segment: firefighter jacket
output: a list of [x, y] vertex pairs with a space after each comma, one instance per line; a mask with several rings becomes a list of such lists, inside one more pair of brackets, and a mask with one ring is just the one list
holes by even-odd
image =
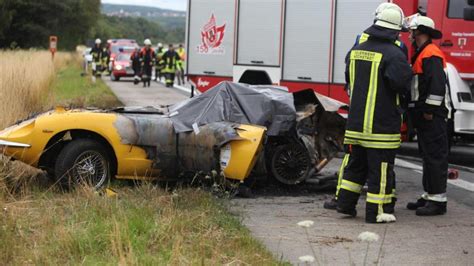
[[[400, 95], [400, 100], [403, 110], [407, 110], [410, 97], [409, 94], [409, 90], [405, 95], [401, 94]], [[401, 41], [397, 38], [393, 43], [401, 49], [405, 56], [408, 61], [408, 49], [406, 45]], [[354, 46], [365, 42], [369, 39], [370, 35], [368, 33], [364, 32], [363, 33], [357, 36]], [[347, 85], [346, 87], [346, 91], [348, 89]], [[349, 91], [346, 92], [349, 93]]]
[[104, 47], [102, 50], [101, 54], [102, 64], [108, 65], [108, 64], [110, 60], [110, 54], [107, 48]]
[[412, 66], [415, 77], [412, 82], [411, 93], [411, 99], [409, 107], [427, 113], [435, 114], [446, 118], [448, 114], [448, 110], [446, 100], [448, 99], [447, 92], [447, 79], [445, 70], [446, 68], [446, 61], [443, 52], [435, 45], [429, 41], [420, 47], [416, 52], [412, 59]]
[[167, 50], [169, 51], [165, 52], [162, 58], [163, 59], [165, 68], [164, 67], [164, 72], [170, 73], [174, 73], [179, 65], [180, 59], [180, 57], [176, 51]]
[[367, 148], [386, 149], [395, 149], [400, 147], [400, 133], [402, 109], [400, 105], [400, 96], [408, 91], [412, 76], [412, 71], [402, 51], [394, 42], [398, 36], [398, 32], [373, 25], [364, 32], [370, 35], [367, 41], [353, 47], [349, 52], [346, 58], [346, 81], [349, 85], [351, 100], [350, 108], [346, 128], [344, 144], [360, 145]]
[[91, 51], [90, 53], [91, 53], [93, 59], [93, 63], [94, 62], [98, 63], [101, 62], [102, 56], [102, 49], [100, 47], [96, 46], [94, 46]]
[[154, 51], [152, 48], [146, 49], [148, 48], [142, 48], [142, 50], [140, 52], [140, 59], [143, 66], [153, 66], [156, 56]]
[[163, 67], [164, 63], [162, 59], [164, 52], [164, 51], [163, 47], [161, 47], [157, 49], [156, 56], [156, 65], [160, 67], [161, 68]]
[[178, 48], [177, 52], [180, 57], [181, 60], [184, 61], [185, 61], [186, 56], [186, 52], [184, 48]]
[[140, 55], [139, 51], [135, 51], [131, 54], [130, 59], [132, 63], [132, 66], [133, 70], [139, 72], [137, 71], [140, 67]]

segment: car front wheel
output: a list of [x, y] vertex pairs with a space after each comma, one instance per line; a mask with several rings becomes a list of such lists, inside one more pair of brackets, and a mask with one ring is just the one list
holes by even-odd
[[103, 187], [107, 183], [110, 178], [111, 173], [110, 168], [110, 157], [105, 148], [102, 144], [94, 140], [86, 139], [78, 139], [72, 141], [65, 146], [59, 154], [55, 167], [55, 175], [61, 184], [69, 188], [79, 184], [88, 185], [96, 189]]

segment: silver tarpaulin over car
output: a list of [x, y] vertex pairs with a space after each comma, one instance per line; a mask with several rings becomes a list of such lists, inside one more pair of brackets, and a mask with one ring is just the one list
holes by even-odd
[[285, 134], [295, 125], [296, 117], [293, 95], [278, 87], [272, 86], [254, 86], [229, 82], [222, 82], [205, 93], [170, 107], [169, 116], [177, 133], [192, 131], [198, 131], [200, 126], [215, 122], [220, 122], [224, 121], [238, 123], [259, 125], [267, 127], [267, 135], [274, 136]]

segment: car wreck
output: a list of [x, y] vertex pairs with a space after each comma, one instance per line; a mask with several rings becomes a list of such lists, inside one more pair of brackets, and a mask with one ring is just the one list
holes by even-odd
[[149, 180], [204, 179], [219, 178], [239, 184], [247, 181], [252, 177], [271, 177], [286, 185], [294, 185], [308, 180], [321, 170], [342, 148], [345, 120], [338, 112], [345, 105], [308, 89], [290, 94], [285, 88], [274, 86], [256, 86], [227, 82], [223, 82], [204, 93], [174, 105], [161, 107], [130, 107], [107, 110], [57, 108], [20, 122], [0, 132], [0, 147], [7, 156], [44, 170], [59, 182], [68, 185], [85, 182], [96, 188], [104, 186], [110, 178]]

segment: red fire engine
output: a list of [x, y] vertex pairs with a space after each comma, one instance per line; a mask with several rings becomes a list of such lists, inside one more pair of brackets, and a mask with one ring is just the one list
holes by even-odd
[[[383, 0], [326, 0], [322, 1], [306, 0], [188, 0], [187, 41], [187, 76], [197, 90], [204, 91], [224, 80], [254, 84], [272, 84], [284, 86], [293, 91], [309, 88], [340, 101], [349, 102], [344, 87], [344, 58], [354, 43], [357, 35], [372, 24], [375, 9]], [[394, 0], [404, 11], [407, 16], [415, 13], [422, 9], [435, 21], [436, 27], [443, 32], [443, 38], [436, 42], [446, 54], [448, 62], [448, 72], [451, 106], [454, 111], [452, 119], [453, 133], [462, 136], [474, 136], [474, 5], [474, 0]], [[408, 34], [402, 34], [402, 39], [409, 47]]]

